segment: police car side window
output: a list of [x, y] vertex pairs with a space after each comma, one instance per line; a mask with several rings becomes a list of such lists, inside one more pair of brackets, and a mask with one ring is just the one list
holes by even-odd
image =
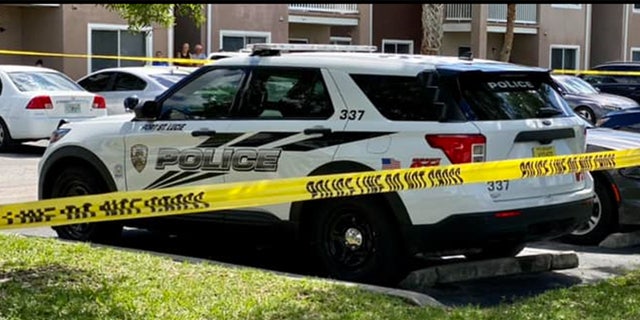
[[233, 117], [240, 119], [296, 119], [300, 120], [311, 119], [327, 119], [333, 114], [334, 110], [320, 70], [311, 68], [257, 68], [252, 71], [247, 87], [244, 92], [238, 110]]
[[241, 68], [219, 68], [208, 71], [175, 92], [167, 99], [162, 104], [162, 110], [159, 118], [165, 120], [192, 120], [223, 119], [228, 118], [235, 100], [245, 73]]
[[434, 102], [446, 103], [446, 101], [440, 99], [443, 93], [430, 87], [426, 87], [420, 83], [418, 77], [404, 76], [396, 76], [361, 74], [351, 74], [350, 76], [366, 96], [374, 107], [379, 111], [381, 115], [390, 120], [399, 121], [438, 121], [442, 115], [442, 108], [437, 107]]

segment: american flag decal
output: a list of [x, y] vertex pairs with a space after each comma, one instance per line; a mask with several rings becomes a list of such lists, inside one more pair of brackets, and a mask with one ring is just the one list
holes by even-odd
[[382, 158], [382, 168], [383, 170], [392, 169], [400, 169], [401, 167], [401, 162], [398, 160], [391, 158]]

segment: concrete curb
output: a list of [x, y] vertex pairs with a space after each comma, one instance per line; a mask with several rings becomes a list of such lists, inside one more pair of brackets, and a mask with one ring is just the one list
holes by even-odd
[[545, 253], [546, 254], [529, 255], [512, 258], [505, 258], [464, 262], [426, 268], [412, 272], [400, 283], [400, 287], [404, 289], [424, 292], [426, 288], [430, 288], [436, 284], [440, 284], [487, 278], [528, 273], [544, 272], [553, 270], [568, 269], [577, 267], [579, 263], [576, 253], [561, 253], [557, 254]]
[[599, 247], [614, 249], [626, 248], [640, 245], [640, 231], [634, 231], [636, 232], [622, 233], [615, 233], [611, 234], [600, 243]]

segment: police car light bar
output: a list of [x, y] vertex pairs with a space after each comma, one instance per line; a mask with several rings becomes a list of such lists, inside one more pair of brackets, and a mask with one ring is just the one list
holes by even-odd
[[249, 44], [245, 47], [253, 52], [260, 51], [315, 51], [317, 52], [322, 51], [329, 52], [333, 51], [356, 52], [373, 52], [377, 50], [377, 46], [355, 45], [339, 45], [317, 44], [290, 44], [268, 43], [260, 43], [258, 44]]

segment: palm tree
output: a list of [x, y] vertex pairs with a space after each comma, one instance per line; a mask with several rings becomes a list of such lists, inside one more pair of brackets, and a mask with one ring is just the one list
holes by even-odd
[[516, 15], [516, 3], [507, 4], [507, 14], [506, 29], [504, 37], [503, 46], [500, 55], [500, 61], [508, 62], [509, 61], [512, 49], [514, 37], [514, 26]]
[[445, 4], [439, 4], [429, 3], [427, 4], [422, 4], [422, 15], [421, 20], [423, 33], [420, 51], [421, 54], [430, 55], [435, 55], [439, 54], [440, 49], [443, 36], [444, 5]]

